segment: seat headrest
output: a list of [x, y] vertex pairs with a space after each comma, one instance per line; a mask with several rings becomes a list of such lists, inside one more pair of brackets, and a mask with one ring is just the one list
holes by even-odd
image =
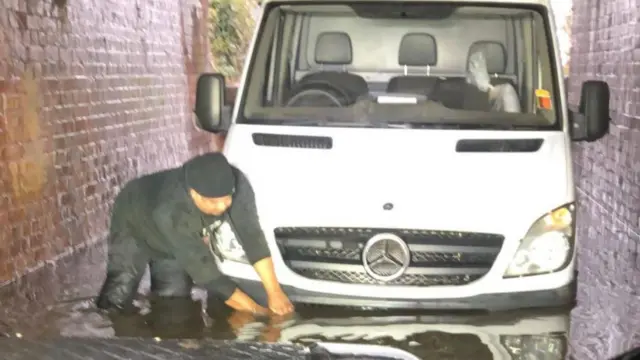
[[435, 66], [437, 63], [437, 47], [435, 38], [431, 35], [426, 33], [408, 33], [402, 38], [399, 49], [398, 60], [399, 65], [406, 66]]
[[503, 74], [506, 72], [507, 62], [506, 48], [501, 43], [493, 41], [479, 41], [472, 44], [469, 50], [468, 60], [472, 54], [478, 51], [483, 52], [486, 60], [488, 74]]
[[336, 65], [348, 65], [352, 63], [352, 46], [350, 36], [343, 32], [323, 32], [318, 35], [315, 48], [315, 61], [317, 64]]

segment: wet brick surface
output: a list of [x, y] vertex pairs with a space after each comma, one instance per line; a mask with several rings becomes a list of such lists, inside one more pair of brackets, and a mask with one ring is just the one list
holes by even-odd
[[102, 240], [105, 234], [110, 204], [120, 186], [135, 176], [176, 165], [190, 156], [210, 148], [212, 137], [194, 128], [191, 114], [196, 74], [206, 70], [208, 65], [204, 43], [206, 23], [203, 19], [200, 0], [160, 0], [156, 1], [92, 0], [3, 0], [0, 6], [0, 168], [0, 285], [31, 269], [38, 267], [77, 246]]
[[578, 235], [581, 243], [579, 254], [579, 278], [578, 307], [573, 313], [571, 328], [572, 346], [571, 351], [576, 359], [603, 359], [640, 344], [640, 257], [638, 250], [640, 243], [640, 17], [640, 11], [636, 2], [574, 0], [571, 61], [570, 104], [578, 104], [581, 82], [591, 79], [606, 80], [611, 90], [611, 115], [613, 123], [609, 135], [596, 143], [575, 145], [575, 176], [578, 182], [580, 207]]
[[17, 331], [37, 336], [51, 330], [48, 328], [57, 326], [50, 322], [51, 311], [56, 305], [70, 301], [74, 302], [80, 299], [93, 298], [97, 293], [105, 274], [105, 254], [106, 247], [102, 245], [95, 245], [78, 249], [77, 252], [58, 261], [55, 265], [51, 264], [24, 276], [20, 280], [0, 288], [0, 302], [3, 306], [0, 310], [0, 333], [11, 333]]

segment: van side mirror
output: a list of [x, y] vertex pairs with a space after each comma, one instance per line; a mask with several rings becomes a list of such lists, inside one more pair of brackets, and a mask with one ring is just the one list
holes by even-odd
[[593, 142], [608, 134], [610, 121], [609, 112], [610, 89], [607, 83], [603, 81], [591, 81], [583, 82], [581, 91], [580, 104], [577, 112], [571, 112], [571, 136], [573, 141], [582, 141]]
[[217, 73], [206, 73], [200, 75], [197, 82], [196, 91], [196, 96], [194, 112], [196, 116], [197, 126], [206, 131], [217, 133], [228, 130], [230, 123], [231, 116], [229, 107], [225, 107], [225, 93], [226, 89], [224, 75]]

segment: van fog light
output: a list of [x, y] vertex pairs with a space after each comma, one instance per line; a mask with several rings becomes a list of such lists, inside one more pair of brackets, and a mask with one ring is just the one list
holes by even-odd
[[566, 266], [572, 255], [573, 244], [573, 229], [572, 218], [573, 206], [567, 206], [555, 210], [537, 220], [523, 239], [507, 270], [503, 277], [514, 277], [547, 273], [557, 271]]

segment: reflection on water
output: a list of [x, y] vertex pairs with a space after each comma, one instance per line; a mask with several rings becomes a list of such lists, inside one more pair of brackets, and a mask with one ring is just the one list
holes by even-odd
[[187, 299], [139, 300], [137, 304], [141, 311], [135, 315], [107, 315], [97, 311], [90, 300], [62, 303], [53, 309], [51, 327], [45, 332], [50, 336], [108, 337], [187, 338], [210, 338], [224, 340], [236, 339], [246, 341], [311, 343], [316, 342], [358, 343], [392, 346], [409, 352], [423, 359], [476, 359], [559, 360], [564, 358], [567, 346], [568, 314], [550, 312], [536, 315], [516, 314], [489, 315], [485, 314], [468, 314], [444, 315], [440, 313], [400, 314], [388, 312], [358, 312], [315, 307], [299, 307], [297, 315], [283, 318], [257, 318], [249, 314], [232, 313], [221, 307], [215, 311], [215, 318], [208, 317], [199, 298]]

